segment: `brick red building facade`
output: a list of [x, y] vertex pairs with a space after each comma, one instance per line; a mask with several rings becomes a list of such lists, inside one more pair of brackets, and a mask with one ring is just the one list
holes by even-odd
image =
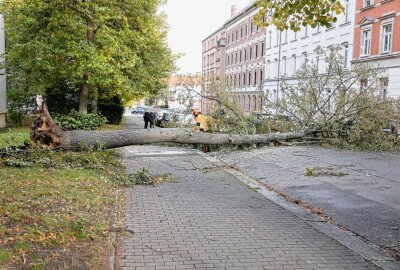
[[215, 109], [217, 104], [215, 100], [214, 100], [218, 91], [221, 91], [225, 89], [225, 50], [226, 42], [225, 31], [226, 31], [225, 27], [222, 27], [216, 31], [205, 39], [202, 43], [202, 73], [203, 79], [202, 92], [201, 109], [203, 113], [212, 113]]
[[226, 67], [225, 71], [227, 88], [231, 90], [231, 96], [244, 111], [248, 113], [260, 112], [262, 109], [262, 94], [265, 72], [265, 54], [266, 48], [265, 43], [266, 29], [261, 29], [255, 24], [254, 15], [258, 12], [258, 8], [251, 4], [237, 14], [233, 14], [232, 18], [225, 23], [227, 40], [226, 53]]
[[387, 96], [396, 98], [400, 97], [400, 0], [356, 0], [356, 13], [355, 22], [353, 59], [352, 63], [366, 63], [375, 64], [384, 67], [385, 71], [381, 79], [381, 83], [383, 87], [382, 94], [383, 98]]

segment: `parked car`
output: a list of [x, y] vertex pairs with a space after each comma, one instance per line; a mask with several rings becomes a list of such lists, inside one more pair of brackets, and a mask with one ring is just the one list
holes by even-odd
[[131, 111], [132, 114], [144, 114], [145, 110], [145, 108], [143, 107], [139, 107]]

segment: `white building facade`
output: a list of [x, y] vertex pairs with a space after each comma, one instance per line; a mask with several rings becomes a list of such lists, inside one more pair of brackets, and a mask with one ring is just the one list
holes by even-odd
[[[3, 69], [0, 73], [1, 73], [0, 78], [0, 128], [4, 128], [6, 125], [6, 107], [7, 103], [6, 94], [6, 74], [5, 76], [4, 71]], [[3, 55], [5, 52], [5, 41], [4, 24], [4, 20], [2, 15], [0, 13], [0, 55]]]
[[309, 26], [305, 27], [299, 32], [295, 32], [288, 30], [280, 32], [274, 27], [268, 27], [266, 35], [266, 55], [265, 59], [266, 75], [264, 83], [264, 89], [270, 98], [275, 99], [281, 97], [280, 85], [283, 79], [290, 85], [296, 84], [298, 81], [296, 74], [299, 70], [307, 64], [318, 62], [319, 70], [324, 70], [324, 62], [319, 60], [318, 54], [315, 52], [319, 48], [328, 48], [332, 46], [341, 46], [343, 55], [345, 68], [351, 68], [351, 59], [353, 48], [355, 17], [355, 3], [351, 0], [342, 0], [341, 2], [345, 9], [345, 13], [338, 16], [337, 21], [329, 28], [316, 27], [314, 29]]

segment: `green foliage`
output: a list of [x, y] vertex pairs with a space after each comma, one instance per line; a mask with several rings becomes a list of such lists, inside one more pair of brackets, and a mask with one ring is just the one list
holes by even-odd
[[152, 185], [154, 184], [152, 175], [151, 174], [149, 170], [145, 167], [143, 167], [142, 170], [137, 171], [135, 174], [129, 176], [129, 178], [133, 180], [133, 183], [137, 184], [146, 185]]
[[14, 146], [23, 145], [25, 141], [29, 141], [29, 129], [27, 128], [9, 128], [9, 129], [1, 131], [0, 132], [0, 149], [9, 146]]
[[90, 94], [102, 98], [118, 95], [125, 99], [141, 97], [154, 93], [165, 86], [165, 79], [174, 68], [173, 62], [174, 58], [166, 44], [167, 29], [164, 17], [157, 13], [161, 0], [137, 1], [120, 1], [111, 3], [107, 0], [91, 1], [49, 0], [3, 0], [0, 11], [4, 16], [6, 28], [7, 59], [6, 63], [9, 83], [14, 90], [27, 91], [37, 94], [60, 88], [60, 82], [75, 90], [76, 95], [83, 84], [88, 83]]
[[5, 250], [2, 248], [0, 248], [0, 265], [6, 262], [7, 261], [11, 258], [11, 254], [6, 250]]
[[305, 168], [305, 176], [319, 177], [320, 176], [333, 176], [340, 177], [346, 175], [337, 168], [331, 167], [325, 167], [315, 166], [310, 168], [309, 167]]
[[98, 110], [101, 114], [105, 116], [109, 124], [120, 124], [121, 121], [123, 116], [124, 111], [124, 107], [121, 102], [119, 98], [118, 100], [100, 101], [98, 104]]
[[54, 122], [58, 125], [64, 129], [69, 130], [93, 130], [97, 129], [107, 122], [107, 119], [101, 115], [93, 113], [89, 114], [83, 114], [77, 111], [73, 111], [66, 115], [54, 115]]
[[60, 82], [54, 85], [51, 89], [46, 89], [45, 94], [45, 98], [48, 109], [51, 114], [60, 114], [65, 115], [74, 110], [78, 110], [79, 98], [77, 94], [79, 86], [77, 85], [72, 85], [67, 82]]
[[314, 28], [318, 26], [331, 27], [333, 23], [337, 21], [336, 15], [343, 13], [344, 9], [339, 0], [298, 0], [294, 1], [282, 0], [273, 1], [267, 0], [257, 0], [256, 4], [260, 9], [256, 16], [256, 21], [258, 25], [267, 27], [273, 25], [282, 31], [286, 29], [290, 29], [294, 31], [300, 31], [300, 28], [308, 25]]
[[21, 125], [24, 117], [28, 114], [34, 113], [36, 109], [36, 103], [34, 95], [30, 92], [28, 92], [12, 88], [12, 85], [10, 85], [7, 94], [7, 104], [9, 116], [12, 121]]
[[137, 171], [136, 173], [130, 174], [128, 175], [128, 179], [124, 182], [124, 186], [143, 185], [156, 185], [167, 182], [175, 182], [175, 178], [169, 173], [160, 174], [156, 175], [152, 174], [151, 173], [146, 167], [141, 168], [143, 169]]

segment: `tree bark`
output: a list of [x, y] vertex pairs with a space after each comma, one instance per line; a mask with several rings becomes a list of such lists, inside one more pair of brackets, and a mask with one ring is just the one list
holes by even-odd
[[219, 145], [228, 144], [232, 145], [247, 144], [263, 144], [282, 141], [290, 139], [297, 139], [306, 136], [309, 132], [302, 131], [286, 133], [275, 133], [259, 135], [241, 135], [219, 134], [196, 132], [191, 129], [175, 129], [171, 128], [159, 129], [139, 129], [115, 131], [64, 131], [54, 124], [45, 104], [42, 99], [38, 99], [39, 112], [31, 129], [31, 139], [43, 146], [48, 146], [52, 148], [58, 148], [78, 150], [83, 146], [100, 146], [107, 149], [133, 145], [139, 145], [164, 142], [170, 142], [186, 144], [198, 144]]
[[[89, 82], [90, 73], [88, 69], [86, 69], [83, 75], [83, 82], [80, 89], [79, 96], [79, 112], [86, 114], [88, 113], [89, 90], [90, 87]], [[93, 0], [90, 1], [89, 10], [89, 15], [87, 19], [87, 34], [86, 32], [87, 43], [91, 46], [94, 42], [95, 37], [94, 22], [93, 20], [94, 14]]]
[[86, 71], [83, 77], [84, 82], [83, 80], [79, 94], [79, 112], [84, 113], [82, 114], [87, 114], [88, 110], [89, 91], [89, 73], [90, 72]]

